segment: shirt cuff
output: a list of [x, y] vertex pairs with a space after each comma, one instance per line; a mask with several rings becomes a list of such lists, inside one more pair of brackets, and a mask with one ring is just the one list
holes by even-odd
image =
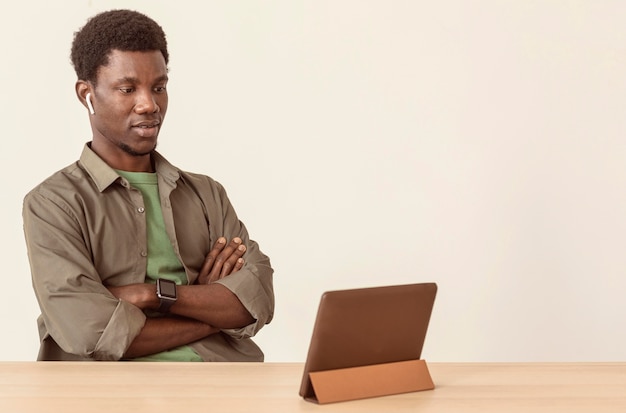
[[118, 304], [95, 347], [93, 356], [95, 360], [110, 361], [115, 361], [121, 359], [129, 346], [142, 329], [145, 324], [146, 318], [145, 314], [137, 307], [125, 301], [119, 300]]
[[273, 315], [274, 302], [273, 295], [268, 293], [264, 287], [258, 276], [249, 270], [244, 269], [221, 279], [215, 282], [223, 285], [236, 295], [242, 304], [255, 320], [254, 322], [244, 327], [235, 329], [222, 329], [223, 332], [236, 339], [248, 338], [253, 336], [266, 324], [270, 322]]

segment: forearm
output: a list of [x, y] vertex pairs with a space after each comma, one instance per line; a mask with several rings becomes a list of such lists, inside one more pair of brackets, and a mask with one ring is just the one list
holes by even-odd
[[[218, 283], [204, 285], [185, 285], [177, 287], [177, 300], [170, 309], [171, 313], [203, 323], [221, 329], [227, 329], [240, 328], [248, 325], [255, 321], [238, 298], [226, 287]], [[115, 296], [132, 304], [143, 310], [157, 310], [160, 303], [156, 293], [156, 287], [152, 284], [135, 284], [121, 287], [108, 287]]]
[[171, 312], [183, 316], [195, 319], [209, 324], [222, 329], [241, 328], [254, 322], [254, 319], [235, 295], [229, 289], [222, 285], [217, 283], [205, 285], [178, 286], [178, 300], [171, 308]]
[[148, 318], [140, 333], [132, 342], [124, 354], [124, 358], [134, 358], [149, 355], [191, 343], [214, 333], [219, 332], [219, 329], [205, 323], [195, 320], [177, 317], [165, 317], [161, 318]]

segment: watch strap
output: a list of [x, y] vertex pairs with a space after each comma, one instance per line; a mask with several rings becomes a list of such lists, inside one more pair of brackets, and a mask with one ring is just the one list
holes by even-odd
[[170, 308], [176, 301], [175, 299], [165, 298], [163, 297], [159, 297], [160, 302], [159, 306], [157, 310], [158, 312], [165, 313], [169, 312]]

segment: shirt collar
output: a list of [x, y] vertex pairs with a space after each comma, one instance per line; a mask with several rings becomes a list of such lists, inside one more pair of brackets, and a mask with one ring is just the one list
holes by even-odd
[[[92, 150], [88, 142], [84, 147], [80, 158], [80, 162], [94, 182], [100, 192], [102, 192], [121, 177], [115, 171]], [[171, 183], [176, 182], [180, 176], [180, 171], [172, 165], [161, 155], [155, 150], [152, 155], [154, 160], [156, 173]]]

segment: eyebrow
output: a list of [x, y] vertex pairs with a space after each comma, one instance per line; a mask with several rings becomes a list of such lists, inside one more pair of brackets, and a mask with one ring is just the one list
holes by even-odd
[[[116, 83], [128, 83], [135, 84], [140, 83], [139, 79], [135, 77], [127, 76], [128, 77], [124, 77], [117, 79]], [[169, 79], [167, 75], [163, 75], [155, 79], [153, 83], [159, 83], [164, 81], [168, 81]]]

